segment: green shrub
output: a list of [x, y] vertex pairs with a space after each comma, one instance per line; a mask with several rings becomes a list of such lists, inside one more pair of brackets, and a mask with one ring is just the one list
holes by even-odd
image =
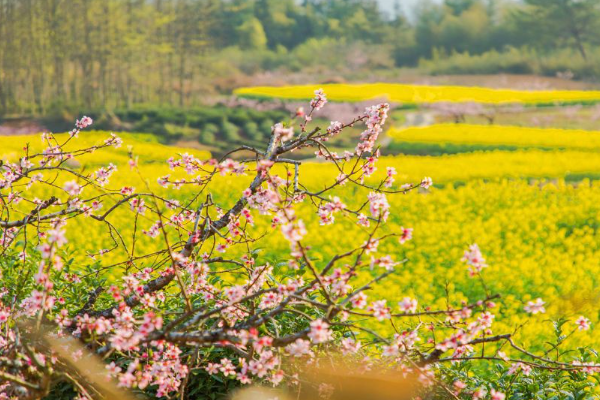
[[212, 144], [216, 143], [216, 138], [219, 132], [219, 128], [217, 125], [209, 123], [205, 125], [201, 132], [200, 141], [205, 144]]
[[223, 139], [229, 143], [235, 142], [239, 142], [241, 139], [238, 126], [228, 121], [224, 121], [221, 125], [221, 134]]
[[250, 139], [256, 141], [261, 141], [264, 137], [264, 133], [259, 129], [258, 124], [252, 121], [250, 121], [245, 124], [243, 129], [246, 136]]
[[522, 49], [510, 48], [506, 51], [501, 53], [494, 50], [489, 51], [479, 55], [472, 55], [467, 52], [463, 53], [454, 53], [447, 55], [443, 51], [435, 50], [431, 60], [420, 60], [419, 67], [433, 74], [495, 74], [499, 73], [528, 74], [535, 72], [534, 56]]
[[[511, 47], [502, 52], [493, 50], [477, 55], [472, 55], [467, 52], [446, 54], [443, 50], [435, 50], [431, 59], [420, 59], [419, 68], [431, 74], [437, 75], [444, 74], [496, 74], [500, 73], [521, 74], [536, 74], [555, 77], [558, 73], [571, 71], [576, 79], [590, 79], [600, 77], [600, 69], [595, 62], [587, 62], [581, 58], [576, 51], [569, 49], [561, 50], [546, 54], [539, 54], [525, 48], [515, 48]], [[600, 48], [589, 48], [590, 59], [598, 59], [600, 55]]]

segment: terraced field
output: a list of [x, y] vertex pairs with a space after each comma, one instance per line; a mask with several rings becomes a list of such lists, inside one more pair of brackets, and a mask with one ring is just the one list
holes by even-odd
[[[472, 280], [460, 260], [462, 252], [471, 242], [479, 244], [490, 266], [484, 272], [489, 292], [500, 292], [516, 310], [533, 298], [542, 297], [547, 303], [548, 313], [521, 327], [518, 339], [536, 341], [527, 345], [540, 346], [552, 331], [549, 317], [586, 315], [594, 324], [600, 321], [599, 312], [593, 306], [597, 295], [600, 260], [600, 182], [588, 179], [600, 176], [600, 157], [598, 153], [598, 133], [501, 127], [443, 125], [421, 129], [393, 130], [390, 134], [395, 143], [411, 143], [421, 146], [444, 143], [451, 144], [462, 150], [436, 157], [409, 155], [382, 157], [378, 165], [379, 178], [387, 166], [396, 167], [398, 184], [418, 181], [424, 176], [432, 176], [436, 186], [429, 191], [389, 197], [394, 216], [384, 231], [395, 231], [401, 226], [414, 228], [414, 239], [401, 247], [394, 243], [380, 245], [381, 253], [411, 260], [392, 279], [393, 284], [375, 288], [394, 301], [412, 295], [422, 304], [444, 306], [447, 298], [463, 300], [481, 297], [483, 289]], [[112, 162], [119, 168], [107, 190], [130, 186], [178, 199], [189, 197], [190, 189], [167, 191], [156, 184], [156, 177], [171, 173], [165, 161], [169, 156], [192, 150], [162, 146], [144, 135], [127, 135], [123, 146], [112, 153], [100, 152], [73, 162], [72, 167], [84, 172]], [[113, 246], [105, 224], [91, 222], [69, 232], [85, 230], [86, 234], [70, 237], [69, 249], [77, 253], [80, 267], [113, 275], [121, 272], [104, 269], [131, 255], [121, 249], [93, 259], [85, 255]], [[306, 243], [320, 249], [322, 258], [330, 257], [340, 249], [360, 245], [365, 235], [352, 215], [341, 216], [322, 236], [317, 214], [305, 222], [313, 233]], [[218, 177], [214, 200], [224, 208], [232, 205], [248, 184], [249, 177]], [[301, 180], [310, 188], [319, 188], [334, 180], [338, 172], [331, 167], [307, 160], [302, 167]], [[258, 240], [254, 245], [266, 259], [278, 266], [289, 245], [280, 234], [269, 236], [269, 241]], [[13, 160], [28, 140], [35, 147], [39, 138], [27, 137], [0, 138], [3, 159]], [[511, 331], [525, 322], [524, 315], [501, 309], [498, 314], [496, 332]], [[127, 243], [132, 241], [133, 227], [122, 223], [132, 219], [128, 208], [117, 211], [111, 219]], [[358, 205], [366, 199], [369, 190], [344, 188], [340, 194], [351, 205]], [[147, 253], [157, 248], [159, 242], [140, 234], [132, 254]], [[91, 132], [78, 139], [87, 144], [100, 143], [109, 133]], [[255, 237], [271, 229], [270, 220], [256, 215]], [[54, 187], [33, 185], [32, 191], [40, 198], [46, 198], [57, 191]], [[600, 345], [600, 339], [592, 333], [576, 333], [578, 344], [594, 343]], [[127, 164], [130, 149], [139, 157], [140, 173], [130, 170]], [[143, 229], [148, 229], [154, 222], [140, 215], [136, 223]], [[208, 153], [196, 152], [197, 157], [209, 158]], [[494, 151], [480, 151], [491, 146]]]
[[356, 102], [377, 99], [383, 99], [404, 104], [416, 104], [440, 102], [471, 102], [496, 104], [501, 103], [520, 103], [536, 105], [545, 105], [575, 103], [582, 104], [600, 102], [600, 91], [573, 91], [559, 90], [531, 91], [474, 87], [446, 86], [429, 86], [380, 83], [374, 84], [335, 84], [271, 87], [250, 87], [237, 89], [233, 94], [242, 97], [265, 99], [273, 98], [291, 100], [308, 100], [312, 98], [315, 90], [322, 88], [327, 94], [330, 100], [340, 102]]
[[387, 152], [399, 152], [405, 154], [447, 154], [486, 150], [495, 150], [499, 149], [510, 150], [538, 149], [549, 150], [588, 151], [596, 152], [600, 151], [600, 132], [580, 130], [574, 130], [491, 125], [442, 124], [425, 127], [393, 128], [388, 131], [388, 135], [393, 141], [388, 147]]

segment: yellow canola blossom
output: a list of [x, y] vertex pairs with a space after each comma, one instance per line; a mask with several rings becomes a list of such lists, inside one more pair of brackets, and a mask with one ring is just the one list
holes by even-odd
[[[104, 166], [112, 163], [118, 166], [127, 167], [130, 150], [137, 156], [140, 164], [163, 163], [170, 156], [175, 156], [186, 152], [202, 159], [210, 158], [210, 152], [164, 145], [159, 143], [155, 137], [149, 134], [119, 133], [116, 135], [123, 139], [123, 145], [118, 148], [112, 147], [99, 150], [83, 156], [80, 161], [86, 166]], [[0, 136], [0, 160], [15, 162], [25, 154], [23, 150], [25, 146], [29, 146], [29, 155], [41, 152], [48, 144], [42, 141], [40, 135]], [[87, 131], [79, 133], [79, 137], [71, 139], [65, 147], [65, 151], [71, 151], [89, 147], [102, 145], [106, 139], [110, 138], [110, 133], [103, 131]], [[53, 134], [58, 143], [64, 143], [68, 138], [68, 134]]]
[[[511, 152], [502, 151], [482, 152], [436, 157], [402, 156], [382, 157], [378, 164], [378, 170], [373, 178], [366, 181], [375, 184], [384, 176], [386, 167], [394, 167], [398, 172], [396, 179], [399, 184], [407, 182], [418, 183], [425, 176], [432, 176], [436, 185], [463, 183], [481, 180], [497, 181], [505, 179], [524, 180], [536, 179], [595, 176], [600, 175], [600, 157], [594, 157], [592, 153], [581, 151], [557, 151], [523, 150]], [[207, 158], [209, 153], [165, 146], [143, 140], [143, 136], [124, 135], [124, 144], [120, 149], [108, 148], [75, 159], [75, 170], [89, 172], [113, 162], [119, 169], [111, 178], [108, 187], [117, 190], [125, 186], [134, 186], [137, 192], [147, 192], [147, 186], [157, 194], [180, 200], [191, 198], [194, 188], [186, 185], [181, 190], [165, 189], [157, 184], [157, 177], [169, 175], [174, 179], [188, 177], [169, 170], [166, 159], [181, 153], [190, 152], [201, 158]], [[86, 236], [77, 235], [78, 229], [69, 230], [71, 244], [77, 244], [76, 248], [92, 253], [104, 248], [111, 248], [113, 244], [105, 224], [81, 219], [88, 229]], [[251, 173], [244, 177], [218, 176], [212, 188], [214, 200], [223, 208], [229, 207], [239, 198], [251, 179]], [[300, 169], [300, 181], [310, 190], [318, 190], [332, 184], [339, 172], [332, 164], [305, 162]], [[16, 161], [26, 141], [30, 142], [34, 152], [41, 149], [40, 138], [35, 136], [0, 138], [0, 145], [3, 149], [2, 159]], [[72, 148], [101, 143], [109, 135], [105, 132], [91, 132], [73, 141]], [[55, 195], [65, 196], [54, 187], [36, 182], [31, 189], [32, 195], [42, 199]], [[340, 197], [366, 199], [367, 189], [357, 189], [343, 188]], [[143, 235], [139, 235], [136, 248], [141, 254], [154, 246], [155, 241]], [[128, 206], [114, 212], [112, 221], [126, 221], [134, 216]], [[133, 148], [134, 156], [139, 158], [139, 171], [128, 168], [129, 146]], [[121, 228], [125, 237], [131, 237], [134, 228], [128, 224], [122, 224]], [[141, 226], [146, 229], [155, 222], [144, 216], [139, 216]], [[276, 165], [274, 173], [285, 176], [282, 165]], [[113, 259], [124, 254], [110, 253], [105, 259]], [[85, 196], [92, 196], [94, 188], [86, 188]], [[404, 200], [405, 196], [390, 196], [390, 200], [397, 197]], [[108, 209], [113, 204], [104, 204], [104, 210]], [[285, 247], [285, 241], [280, 237], [280, 244]], [[61, 187], [63, 182], [57, 181], [56, 186]], [[65, 176], [65, 180], [71, 180], [73, 176]], [[29, 210], [25, 208], [21, 211], [25, 215]], [[311, 216], [314, 210], [306, 210]], [[484, 191], [486, 185], [479, 188]]]
[[[378, 255], [390, 254], [395, 260], [409, 259], [388, 281], [374, 288], [370, 297], [383, 296], [391, 300], [394, 307], [405, 295], [417, 299], [420, 305], [430, 305], [434, 308], [445, 308], [447, 284], [451, 301], [470, 300], [485, 297], [485, 291], [476, 278], [469, 277], [466, 265], [460, 261], [464, 250], [473, 242], [479, 245], [489, 266], [482, 272], [489, 292], [503, 295], [494, 326], [494, 333], [511, 332], [522, 323], [527, 322], [517, 336], [519, 342], [534, 346], [551, 337], [552, 329], [549, 319], [565, 316], [572, 320], [567, 329], [575, 329], [574, 321], [580, 314], [590, 318], [595, 325], [600, 321], [596, 303], [599, 294], [600, 244], [600, 205], [596, 200], [600, 194], [600, 183], [584, 181], [577, 185], [570, 185], [560, 181], [554, 184], [531, 184], [522, 180], [512, 181], [503, 180], [495, 182], [474, 181], [456, 188], [449, 186], [426, 193], [412, 193], [405, 196], [388, 197], [393, 213], [383, 232], [399, 231], [400, 226], [414, 228], [414, 240], [401, 245], [394, 239], [380, 243]], [[308, 244], [319, 251], [325, 260], [349, 247], [365, 242], [366, 234], [355, 227], [354, 217], [340, 217], [333, 226], [321, 227], [313, 220], [306, 226], [311, 234]], [[547, 314], [529, 317], [522, 311], [526, 302], [539, 297], [547, 303]], [[576, 346], [590, 344], [600, 347], [600, 337], [589, 332], [576, 332]]]
[[248, 87], [235, 90], [234, 94], [241, 97], [264, 98], [275, 98], [291, 100], [307, 100], [313, 98], [315, 90], [322, 88], [326, 94], [329, 100], [341, 102], [357, 102], [369, 100], [380, 99], [407, 104], [414, 104], [440, 102], [514, 103], [539, 104], [548, 104], [556, 102], [563, 103], [590, 102], [600, 101], [600, 91], [572, 91], [562, 90], [530, 91], [473, 87], [412, 85], [385, 83], [374, 83], [372, 84], [336, 84], [266, 87]]
[[488, 125], [448, 124], [440, 124], [425, 127], [393, 128], [388, 131], [388, 135], [396, 142], [413, 143], [457, 144], [462, 145], [513, 146], [526, 148], [531, 147], [587, 150], [600, 151], [600, 132], [596, 132], [581, 130], [573, 130], [508, 126]]
[[[378, 255], [390, 255], [396, 260], [408, 259], [386, 283], [374, 286], [368, 294], [371, 299], [386, 297], [396, 312], [397, 302], [407, 295], [416, 298], [420, 306], [446, 307], [446, 287], [451, 301], [474, 300], [485, 296], [485, 292], [476, 279], [469, 277], [466, 266], [460, 261], [463, 252], [472, 242], [479, 245], [489, 266], [483, 273], [489, 293], [502, 293], [501, 306], [496, 310], [495, 333], [513, 332], [516, 327], [526, 323], [518, 332], [516, 340], [522, 345], [536, 347], [551, 337], [552, 328], [547, 319], [562, 316], [571, 318], [570, 328], [580, 314], [592, 320], [592, 331], [575, 333], [575, 346], [590, 344], [600, 347], [600, 337], [594, 334], [600, 316], [595, 305], [599, 293], [600, 243], [600, 182], [582, 181], [571, 185], [558, 178], [552, 183], [533, 182], [523, 178], [542, 177], [560, 178], [570, 173], [600, 173], [600, 160], [590, 152], [529, 150], [510, 152], [497, 151], [438, 157], [418, 157], [412, 156], [382, 157], [378, 164], [378, 174], [384, 174], [387, 166], [398, 169], [397, 186], [406, 182], [417, 182], [425, 176], [430, 176], [441, 185], [428, 191], [416, 191], [406, 195], [388, 196], [393, 214], [381, 233], [399, 232], [400, 226], [414, 228], [414, 239], [401, 246], [395, 238], [380, 243]], [[135, 186], [138, 192], [146, 192], [146, 183], [158, 194], [181, 200], [190, 198], [193, 188], [184, 187], [179, 191], [162, 189], [157, 185], [156, 178], [171, 173], [164, 160], [172, 155], [190, 150], [171, 148], [126, 137], [122, 149], [97, 152], [80, 160], [83, 170], [96, 169], [98, 164], [114, 162], [118, 167], [109, 187]], [[298, 209], [310, 233], [305, 240], [317, 264], [325, 262], [340, 252], [363, 244], [368, 234], [367, 228], [358, 227], [354, 214], [339, 213], [333, 226], [320, 226], [315, 209], [305, 204]], [[95, 262], [82, 255], [113, 247], [108, 228], [104, 223], [83, 217], [69, 221], [68, 249], [79, 251], [78, 266]], [[233, 205], [251, 179], [251, 173], [244, 177], [218, 176], [213, 188], [214, 201], [224, 208]], [[260, 259], [279, 267], [289, 256], [289, 245], [277, 230], [252, 245], [261, 249]], [[328, 164], [308, 162], [302, 166], [300, 180], [310, 188], [320, 188], [332, 182], [338, 172]], [[133, 210], [123, 206], [109, 219], [128, 242], [133, 235]], [[357, 208], [365, 202], [369, 189], [347, 185], [337, 193], [350, 208]], [[161, 240], [138, 234], [135, 255], [146, 254], [164, 247]], [[522, 312], [525, 303], [540, 296], [547, 304], [547, 314], [529, 317]], [[127, 260], [129, 255], [122, 251], [115, 251], [98, 258], [93, 270], [101, 270], [117, 261]], [[256, 238], [272, 231], [270, 218], [253, 211], [257, 223], [250, 233]], [[18, 154], [25, 142], [3, 137], [0, 142], [4, 157], [10, 153]], [[127, 167], [127, 145], [132, 143], [139, 158], [141, 175]], [[57, 192], [55, 188], [35, 183], [31, 195], [44, 199]], [[137, 220], [138, 229], [148, 229], [155, 221], [147, 215], [140, 215]], [[103, 141], [107, 133], [94, 133], [78, 140]], [[152, 259], [137, 261], [138, 268], [150, 264]], [[377, 176], [366, 180], [367, 184], [376, 183]], [[39, 142], [39, 137], [27, 137], [32, 143]], [[281, 165], [274, 172], [281, 173]]]
[[[558, 150], [550, 151], [533, 149], [529, 150], [476, 152], [453, 155], [445, 155], [440, 157], [403, 155], [382, 157], [378, 165], [378, 170], [374, 177], [383, 178], [385, 171], [385, 166], [394, 167], [398, 173], [396, 180], [403, 182], [419, 182], [425, 176], [431, 176], [435, 184], [457, 182], [463, 182], [479, 179], [524, 178], [558, 178], [574, 176], [588, 176], [593, 177], [600, 173], [600, 157], [591, 152], [570, 150], [562, 151]], [[330, 164], [309, 163], [302, 166], [302, 174], [310, 182], [313, 175], [316, 184], [324, 181], [327, 172], [335, 176], [336, 172]]]

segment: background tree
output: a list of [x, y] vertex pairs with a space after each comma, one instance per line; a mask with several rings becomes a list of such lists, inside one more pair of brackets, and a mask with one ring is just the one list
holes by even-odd
[[535, 46], [546, 50], [558, 47], [562, 47], [571, 45], [576, 47], [582, 58], [587, 61], [588, 57], [585, 43], [596, 40], [599, 27], [600, 9], [600, 3], [595, 0], [524, 0], [526, 7], [515, 11], [514, 16], [519, 30], [527, 35], [529, 43]]
[[[320, 72], [319, 79], [364, 71], [365, 67], [386, 69], [417, 65], [420, 60], [449, 57], [457, 53], [470, 56], [486, 54], [491, 57], [513, 47], [522, 59], [520, 70], [555, 74], [557, 70], [569, 70], [576, 61], [557, 53], [575, 47], [589, 66], [578, 71], [576, 77], [595, 77], [593, 58], [598, 51], [600, 5], [594, 0], [530, 0], [520, 3], [509, 0], [447, 0], [440, 4], [425, 0], [418, 3], [410, 20], [397, 11], [392, 14], [383, 13], [375, 0], [198, 0], [0, 0], [0, 114], [5, 115], [55, 115], [72, 114], [79, 110], [98, 110], [129, 109], [136, 105], [192, 107], [206, 102], [208, 97], [227, 92], [250, 75], [268, 70], [280, 70], [283, 76], [290, 71]], [[529, 56], [528, 48], [537, 49], [542, 56], [554, 57], [552, 69], [539, 69], [540, 61]], [[488, 62], [493, 67], [502, 68], [503, 62]]]

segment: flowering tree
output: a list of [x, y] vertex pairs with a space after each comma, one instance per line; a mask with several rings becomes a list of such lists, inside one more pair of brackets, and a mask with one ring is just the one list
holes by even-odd
[[497, 105], [493, 105], [489, 104], [485, 105], [481, 103], [467, 101], [465, 102], [439, 102], [428, 104], [428, 108], [444, 118], [451, 119], [455, 124], [465, 123], [467, 117], [480, 117], [485, 119], [490, 125], [494, 124], [498, 114], [505, 113], [522, 113], [524, 109], [523, 105], [519, 103], [512, 103]]
[[[388, 104], [373, 105], [348, 122], [332, 122], [327, 129], [309, 128], [312, 117], [327, 103], [324, 92], [317, 91], [308, 112], [298, 111], [289, 124], [275, 124], [265, 150], [241, 145], [220, 159], [201, 160], [186, 153], [166, 161], [172, 170], [182, 170], [189, 178], [153, 177], [165, 188], [193, 187], [193, 195], [183, 203], [147, 190], [139, 193], [133, 187], [110, 188], [110, 181], [117, 168], [113, 163], [86, 174], [69, 167], [69, 160], [122, 145], [122, 140], [112, 134], [103, 144], [68, 151], [66, 145], [77, 140], [80, 130], [92, 125], [92, 120], [84, 116], [63, 142], [50, 134], [43, 134], [44, 151], [32, 154], [27, 146], [19, 162], [2, 164], [0, 187], [1, 264], [4, 284], [0, 297], [0, 398], [41, 398], [67, 385], [81, 398], [128, 397], [126, 390], [136, 389], [157, 397], [180, 396], [191, 390], [195, 377], [222, 382], [281, 384], [299, 390], [303, 370], [342, 353], [342, 362], [359, 365], [358, 373], [377, 367], [417, 381], [424, 393], [440, 392], [447, 397], [505, 399], [503, 389], [464, 374], [464, 369], [448, 367], [483, 360], [505, 365], [506, 376], [528, 375], [536, 370], [585, 375], [598, 369], [586, 352], [571, 360], [530, 352], [516, 344], [511, 333], [492, 332], [497, 295], [486, 290], [486, 297], [437, 309], [419, 305], [416, 299], [405, 296], [397, 305], [367, 293], [407, 261], [377, 251], [380, 242], [393, 241], [399, 246], [412, 239], [412, 228], [402, 228], [391, 234], [379, 234], [392, 211], [386, 197], [414, 190], [427, 190], [433, 183], [427, 176], [420, 182], [395, 185], [395, 169], [388, 168], [382, 181], [373, 183], [379, 152], [376, 143], [387, 117]], [[159, 251], [122, 260], [98, 271], [87, 272], [70, 265], [74, 260], [62, 251], [68, 227], [85, 218], [107, 225], [116, 247], [135, 246], [137, 232], [160, 242]], [[348, 215], [366, 231], [363, 244], [322, 261], [305, 242], [308, 234], [299, 205], [311, 205], [323, 226], [334, 224], [336, 215]], [[268, 218], [272, 226], [269, 235], [283, 235], [289, 244], [289, 253], [279, 255], [286, 267], [275, 270], [252, 250], [254, 218]], [[288, 157], [293, 151], [313, 147], [317, 157], [335, 166], [340, 175], [316, 192], [302, 184], [301, 162]], [[220, 175], [250, 175], [254, 178], [229, 208], [214, 202], [215, 178]], [[350, 126], [366, 126], [355, 148], [342, 154], [331, 151], [326, 142]], [[484, 286], [485, 258], [477, 245], [471, 245], [463, 256], [469, 273]], [[119, 209], [129, 209], [134, 233], [129, 244], [110, 217]], [[350, 207], [338, 195], [346, 184], [370, 191], [358, 207]], [[30, 189], [43, 184], [57, 193], [45, 199], [33, 198]], [[526, 305], [526, 313], [544, 313], [544, 302], [540, 299]], [[117, 389], [98, 377], [97, 369], [105, 369], [117, 383]], [[148, 215], [156, 221], [149, 227], [137, 227], [137, 215]], [[238, 152], [253, 153], [252, 159], [237, 161], [228, 157]], [[320, 394], [328, 397], [337, 389], [321, 382]], [[582, 316], [576, 323], [576, 329], [589, 329], [589, 321]], [[372, 328], [387, 322], [394, 333], [388, 334]], [[130, 168], [137, 169], [136, 157], [131, 153]]]

